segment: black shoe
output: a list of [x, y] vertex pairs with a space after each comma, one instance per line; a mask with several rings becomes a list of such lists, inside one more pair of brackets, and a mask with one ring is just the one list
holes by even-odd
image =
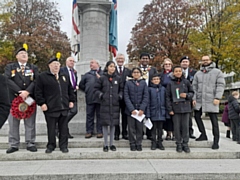
[[120, 136], [116, 136], [115, 135], [114, 140], [118, 141], [119, 139], [120, 141], [119, 137]]
[[201, 134], [196, 140], [197, 141], [201, 141], [208, 140], [206, 135]]
[[152, 142], [151, 149], [152, 150], [156, 150], [157, 147], [156, 142]]
[[184, 152], [189, 153], [190, 153], [190, 148], [187, 146], [183, 146], [182, 148]]
[[37, 152], [37, 148], [34, 146], [30, 146], [32, 147], [27, 147], [27, 150], [33, 152]]
[[18, 151], [20, 149], [13, 147], [9, 147], [11, 148], [7, 149], [6, 153], [8, 154]]
[[111, 145], [110, 148], [110, 150], [115, 151], [116, 151], [116, 147], [113, 145]]
[[183, 149], [181, 145], [177, 145], [176, 150], [177, 152], [181, 153]]
[[218, 149], [219, 149], [219, 145], [215, 143], [212, 145], [212, 149], [215, 149], [213, 150]]
[[103, 149], [104, 152], [108, 152], [108, 146], [104, 146]]
[[131, 151], [136, 151], [136, 146], [135, 145], [131, 145], [130, 148]]
[[49, 148], [48, 147], [45, 151], [45, 153], [52, 153], [53, 150]]
[[196, 137], [192, 134], [191, 135], [190, 133], [189, 138], [193, 139], [196, 139]]
[[161, 150], [165, 150], [165, 148], [162, 144], [162, 142], [159, 142], [158, 144], [158, 148]]
[[226, 138], [230, 138], [230, 130], [227, 130], [226, 133]]
[[128, 140], [128, 136], [126, 135], [121, 137], [124, 138], [122, 139]]
[[68, 134], [68, 138], [71, 139], [75, 138], [70, 134]]
[[59, 150], [63, 151], [61, 152], [64, 153], [68, 153], [69, 152], [68, 148], [64, 148]]
[[141, 145], [137, 145], [136, 147], [137, 151], [142, 151], [142, 146]]

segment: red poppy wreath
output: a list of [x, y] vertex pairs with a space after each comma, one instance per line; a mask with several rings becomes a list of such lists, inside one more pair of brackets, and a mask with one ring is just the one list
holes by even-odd
[[35, 102], [30, 106], [26, 103], [24, 101], [20, 96], [17, 96], [12, 102], [11, 108], [11, 112], [12, 116], [20, 120], [22, 119], [26, 119], [30, 117], [31, 117], [31, 116], [34, 112], [36, 108], [36, 104]]

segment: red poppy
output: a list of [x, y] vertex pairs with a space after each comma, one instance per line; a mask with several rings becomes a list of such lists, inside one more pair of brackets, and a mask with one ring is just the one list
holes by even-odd
[[110, 83], [112, 80], [112, 78], [109, 78]]
[[31, 117], [31, 116], [34, 112], [36, 108], [36, 104], [35, 102], [30, 106], [26, 104], [20, 96], [17, 96], [12, 102], [10, 113], [12, 114], [12, 116], [20, 120], [22, 119], [26, 119], [30, 117]]

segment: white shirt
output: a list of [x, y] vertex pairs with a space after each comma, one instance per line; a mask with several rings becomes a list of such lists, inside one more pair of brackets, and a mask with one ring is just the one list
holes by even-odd
[[[117, 69], [120, 75], [120, 69], [118, 65], [117, 68]], [[121, 69], [123, 73], [124, 67], [125, 66], [121, 66]]]
[[184, 70], [185, 69], [183, 69], [185, 76], [186, 79], [188, 76], [188, 68]]

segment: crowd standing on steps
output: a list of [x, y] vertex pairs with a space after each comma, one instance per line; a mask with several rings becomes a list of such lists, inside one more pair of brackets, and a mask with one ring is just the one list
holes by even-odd
[[[17, 62], [6, 65], [4, 76], [0, 76], [1, 89], [0, 110], [4, 112], [0, 114], [0, 129], [8, 118], [9, 128], [9, 148], [6, 153], [13, 153], [19, 150], [20, 139], [19, 132], [19, 125], [21, 118], [16, 118], [14, 111], [14, 99], [19, 98], [24, 101], [30, 97], [40, 106], [45, 116], [48, 140], [46, 153], [52, 153], [58, 146], [63, 153], [68, 153], [68, 139], [73, 138], [68, 127], [71, 119], [78, 113], [77, 98], [77, 93], [79, 89], [85, 93], [86, 107], [86, 131], [85, 138], [90, 138], [96, 134], [96, 138], [103, 138], [103, 152], [117, 151], [114, 141], [120, 140], [120, 134], [124, 140], [129, 140], [130, 151], [143, 151], [142, 142], [145, 132], [147, 137], [151, 142], [151, 150], [165, 150], [162, 140], [172, 140], [176, 142], [176, 151], [190, 153], [190, 149], [188, 145], [189, 138], [195, 139], [192, 125], [193, 109], [196, 122], [201, 135], [195, 141], [203, 141], [207, 139], [206, 131], [201, 117], [203, 112], [208, 114], [212, 124], [213, 140], [212, 149], [219, 149], [219, 128], [217, 115], [219, 111], [219, 104], [224, 91], [225, 81], [222, 73], [208, 55], [202, 57], [200, 70], [196, 70], [190, 67], [190, 59], [187, 55], [180, 58], [180, 65], [174, 67], [171, 59], [165, 58], [162, 65], [163, 71], [158, 74], [156, 68], [150, 65], [151, 56], [147, 53], [140, 54], [139, 64], [131, 70], [125, 67], [125, 57], [122, 53], [117, 54], [115, 61], [107, 61], [103, 72], [97, 59], [90, 59], [90, 71], [82, 75], [79, 83], [77, 73], [74, 68], [75, 62], [73, 57], [67, 57], [66, 65], [62, 68], [58, 58], [51, 58], [48, 62], [49, 71], [38, 73], [38, 67], [28, 62], [27, 48], [21, 48], [16, 51]], [[240, 143], [239, 116], [240, 109], [237, 100], [239, 96], [238, 92], [234, 92], [229, 98], [224, 111], [223, 120], [226, 126], [231, 127], [233, 141]], [[29, 117], [24, 116], [26, 149], [32, 152], [36, 152], [35, 138], [36, 136], [35, 127], [36, 111], [35, 104], [27, 105], [20, 108], [34, 107]], [[148, 118], [153, 126], [145, 131], [144, 124]], [[133, 116], [146, 116], [143, 121], [136, 120]], [[225, 135], [230, 139], [230, 128]], [[56, 143], [56, 136], [59, 136], [59, 144]], [[163, 139], [164, 130], [167, 136]]]

